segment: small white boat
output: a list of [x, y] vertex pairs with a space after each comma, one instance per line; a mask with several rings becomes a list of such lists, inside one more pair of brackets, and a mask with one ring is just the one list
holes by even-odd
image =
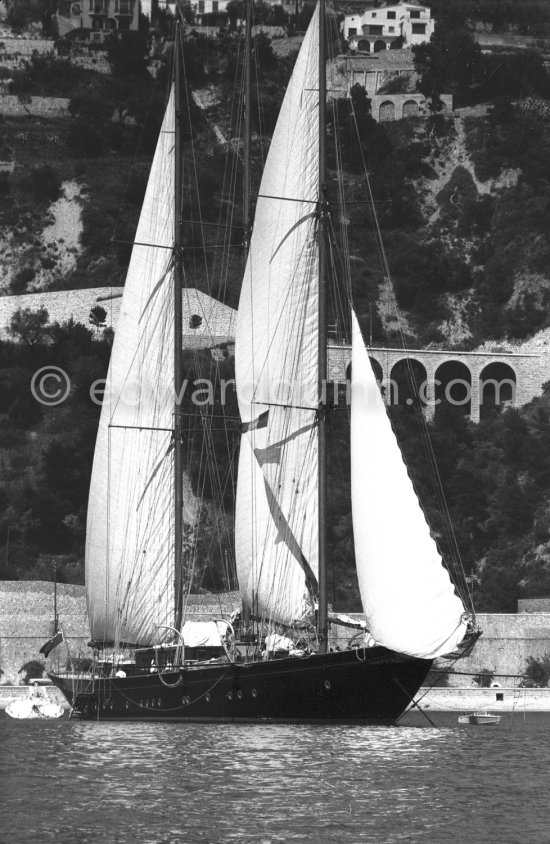
[[501, 719], [501, 715], [493, 714], [486, 712], [480, 712], [468, 713], [460, 715], [458, 719], [458, 724], [488, 725], [498, 724]]
[[5, 711], [10, 717], [18, 719], [31, 719], [35, 718], [50, 719], [56, 719], [62, 717], [64, 710], [62, 706], [57, 703], [51, 701], [46, 694], [34, 688], [29, 697], [21, 699], [19, 698], [12, 699], [6, 706]]

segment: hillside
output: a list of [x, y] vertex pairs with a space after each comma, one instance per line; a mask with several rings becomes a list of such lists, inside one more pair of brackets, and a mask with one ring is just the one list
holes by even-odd
[[[365, 93], [354, 89], [352, 101], [333, 101], [328, 117], [330, 198], [338, 200], [337, 171], [340, 160], [349, 206], [333, 214], [336, 234], [348, 241], [354, 298], [361, 319], [371, 319], [374, 342], [381, 345], [411, 343], [471, 349], [482, 344], [542, 343], [549, 333], [550, 129], [543, 108], [527, 108], [534, 77], [541, 88], [547, 73], [538, 57], [518, 61], [516, 56], [465, 80], [446, 79], [460, 108], [449, 118], [437, 113], [435, 82], [433, 115], [380, 125], [371, 118]], [[72, 104], [67, 118], [5, 118], [0, 128], [9, 169], [0, 179], [1, 277], [4, 293], [121, 286], [148, 173], [165, 85], [162, 71], [155, 82], [139, 73], [107, 80], [91, 71], [63, 89]], [[0, 554], [5, 578], [49, 578], [54, 557], [62, 580], [81, 581], [86, 502], [98, 411], [87, 395], [91, 383], [106, 372], [111, 335], [66, 322], [40, 329], [31, 344], [0, 340]], [[453, 565], [457, 555], [437, 483], [441, 481], [463, 563], [473, 577], [480, 610], [514, 610], [517, 595], [535, 595], [550, 588], [550, 460], [547, 447], [550, 401], [547, 394], [519, 412], [489, 413], [477, 428], [444, 407], [430, 426], [431, 444], [440, 469], [436, 479], [420, 443], [423, 423], [416, 410], [392, 409], [393, 421], [442, 548]], [[228, 35], [209, 44], [198, 36], [187, 41], [187, 73], [192, 92], [184, 165], [187, 272], [194, 286], [234, 306], [238, 299], [242, 270], [240, 113], [232, 96], [241, 66], [238, 39]], [[234, 481], [224, 431], [213, 431], [212, 443], [224, 494], [205, 478], [200, 456], [200, 430], [190, 430], [187, 469], [192, 490], [205, 493], [209, 504], [199, 536], [203, 564], [195, 584], [212, 589], [233, 583], [226, 562], [231, 558]], [[346, 415], [333, 415], [330, 477], [332, 596], [336, 607], [352, 610], [357, 607], [350, 506]], [[294, 56], [276, 57], [262, 36], [254, 44], [263, 75], [261, 93], [254, 96], [253, 191], [257, 190], [265, 152]], [[57, 408], [38, 407], [27, 391], [32, 372], [45, 362], [66, 368], [75, 387], [67, 402]], [[185, 358], [189, 374], [231, 377], [233, 361], [201, 354]], [[367, 165], [387, 262], [381, 264], [364, 171]], [[339, 293], [333, 293], [331, 318], [341, 339], [348, 333]], [[33, 73], [19, 82], [40, 97], [44, 77]], [[134, 94], [142, 84], [149, 105], [141, 110]], [[500, 89], [508, 69], [512, 74], [508, 97]], [[44, 133], [55, 133], [56, 144], [43, 144]], [[236, 434], [230, 438], [233, 460], [238, 450]], [[49, 69], [54, 76], [62, 71], [52, 59]], [[213, 548], [213, 531], [225, 538]], [[419, 64], [420, 85], [427, 82]]]

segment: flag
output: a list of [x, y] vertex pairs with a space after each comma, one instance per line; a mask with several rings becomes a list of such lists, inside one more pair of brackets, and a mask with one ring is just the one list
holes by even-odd
[[39, 652], [47, 658], [51, 651], [60, 644], [64, 639], [63, 632], [64, 631], [60, 630], [49, 640], [43, 645]]

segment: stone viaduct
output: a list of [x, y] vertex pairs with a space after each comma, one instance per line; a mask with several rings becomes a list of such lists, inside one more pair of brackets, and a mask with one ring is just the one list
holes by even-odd
[[[413, 350], [370, 347], [368, 351], [377, 378], [381, 384], [387, 403], [413, 404], [411, 383], [415, 382], [427, 418], [432, 418], [437, 405], [445, 401], [462, 408], [473, 422], [479, 422], [482, 407], [496, 404], [502, 406], [522, 406], [541, 392], [542, 379], [539, 354], [456, 352], [445, 350]], [[349, 345], [328, 344], [328, 374], [331, 381], [345, 382], [350, 373], [351, 349]]]
[[[428, 116], [430, 113], [427, 101], [424, 95], [413, 93], [405, 94], [377, 94], [371, 96], [371, 110], [372, 116], [376, 121], [385, 122], [410, 117]], [[450, 113], [453, 107], [453, 95], [441, 95], [440, 98], [443, 105], [443, 114]]]

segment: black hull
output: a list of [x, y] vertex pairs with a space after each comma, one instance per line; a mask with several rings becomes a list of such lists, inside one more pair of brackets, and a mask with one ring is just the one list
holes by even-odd
[[73, 716], [89, 720], [180, 721], [196, 722], [351, 723], [391, 724], [403, 713], [417, 692], [433, 661], [408, 657], [380, 647], [313, 655], [305, 658], [286, 658], [262, 662], [202, 665], [162, 674], [143, 674], [121, 678], [95, 678], [92, 682], [82, 680], [81, 688], [75, 688], [74, 680], [55, 675], [49, 675], [73, 706]]

